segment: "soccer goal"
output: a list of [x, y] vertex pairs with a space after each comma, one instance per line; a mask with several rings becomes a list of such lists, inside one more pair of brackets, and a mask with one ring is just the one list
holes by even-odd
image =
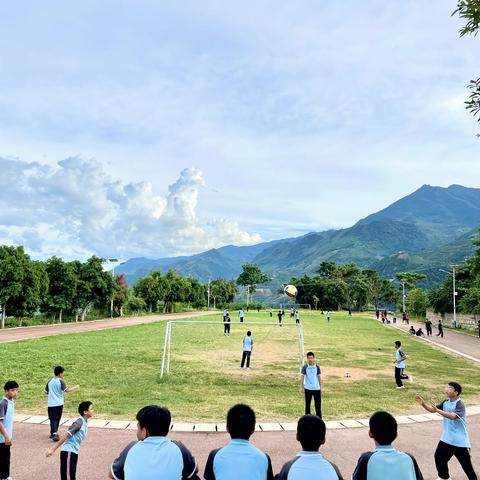
[[[304, 329], [302, 324], [290, 323], [285, 322], [280, 325], [276, 322], [229, 322], [232, 331], [236, 337], [232, 339], [232, 343], [226, 346], [232, 354], [233, 342], [235, 342], [235, 348], [241, 349], [241, 340], [246, 333], [246, 329], [250, 329], [253, 333], [255, 350], [258, 344], [265, 345], [278, 341], [280, 348], [291, 349], [293, 364], [297, 362], [300, 372], [304, 363]], [[203, 343], [211, 342], [215, 339], [227, 341], [230, 337], [224, 339], [224, 323], [220, 321], [182, 320], [172, 320], [167, 322], [165, 332], [160, 377], [162, 378], [170, 373], [170, 369], [172, 358], [172, 335], [173, 331], [177, 331], [177, 350], [183, 345], [193, 348], [198, 344], [199, 351], [198, 355], [202, 355], [200, 349]], [[214, 352], [220, 349], [220, 345], [215, 342], [209, 352]], [[190, 336], [185, 336], [185, 329], [180, 327], [187, 327]], [[291, 336], [286, 336], [287, 330]], [[297, 344], [296, 348], [293, 343]]]

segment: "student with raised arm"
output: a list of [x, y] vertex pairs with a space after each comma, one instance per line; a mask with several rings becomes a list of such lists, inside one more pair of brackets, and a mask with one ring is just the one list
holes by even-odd
[[51, 457], [57, 449], [61, 447], [60, 458], [60, 476], [61, 480], [76, 480], [76, 473], [78, 461], [78, 456], [81, 445], [85, 439], [88, 432], [88, 420], [93, 417], [94, 410], [92, 402], [88, 401], [84, 401], [79, 404], [78, 411], [80, 416], [69, 428], [63, 437], [52, 447], [47, 451], [46, 456]]
[[64, 393], [71, 393], [76, 391], [80, 388], [78, 384], [71, 387], [67, 386], [64, 380], [64, 369], [61, 365], [54, 368], [54, 376], [46, 385], [45, 392], [48, 396], [48, 417], [50, 421], [50, 438], [54, 441], [59, 441], [58, 428], [59, 427], [63, 411], [64, 401]]
[[430, 404], [426, 403], [420, 395], [416, 395], [417, 402], [428, 412], [440, 414], [443, 418], [443, 430], [442, 435], [435, 452], [434, 457], [439, 479], [449, 479], [449, 474], [448, 463], [452, 456], [456, 457], [469, 480], [479, 480], [471, 462], [470, 451], [471, 446], [467, 429], [466, 414], [466, 410], [465, 405], [459, 397], [462, 391], [461, 385], [456, 382], [449, 382], [445, 391], [447, 397], [448, 398], [437, 404], [433, 400]]

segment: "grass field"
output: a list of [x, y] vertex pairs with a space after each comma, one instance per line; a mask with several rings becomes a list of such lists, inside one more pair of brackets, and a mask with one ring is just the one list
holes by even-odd
[[[223, 326], [175, 326], [172, 335], [172, 358], [170, 375], [162, 380], [159, 376], [165, 327], [164, 322], [154, 324], [46, 338], [0, 345], [0, 380], [15, 378], [21, 386], [16, 411], [28, 413], [45, 413], [46, 397], [43, 390], [54, 366], [61, 363], [66, 369], [65, 378], [68, 384], [80, 383], [81, 391], [66, 396], [65, 414], [73, 415], [80, 400], [89, 399], [95, 403], [96, 416], [107, 418], [134, 418], [136, 411], [146, 404], [157, 403], [168, 406], [176, 420], [222, 420], [231, 404], [242, 401], [253, 405], [259, 419], [295, 419], [304, 412], [298, 370], [298, 336], [295, 328], [252, 326], [254, 345], [251, 371], [240, 370], [242, 342], [247, 326], [232, 325], [232, 336], [223, 336]], [[325, 418], [365, 418], [377, 409], [387, 409], [394, 413], [420, 412], [413, 395], [418, 392], [427, 398], [441, 398], [445, 384], [452, 379], [461, 383], [464, 389], [463, 397], [467, 403], [480, 403], [480, 368], [473, 363], [431, 347], [422, 341], [363, 316], [350, 317], [334, 313], [330, 324], [318, 313], [301, 312], [305, 332], [305, 351], [314, 350], [322, 370], [322, 405]], [[401, 339], [408, 358], [406, 370], [414, 376], [414, 384], [406, 383], [406, 390], [396, 390], [393, 378], [393, 341]], [[271, 321], [266, 312], [248, 314], [245, 321]], [[349, 371], [351, 378], [343, 376]]]

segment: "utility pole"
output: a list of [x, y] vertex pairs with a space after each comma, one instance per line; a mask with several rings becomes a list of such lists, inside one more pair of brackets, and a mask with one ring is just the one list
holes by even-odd
[[208, 281], [207, 298], [207, 309], [210, 310], [210, 288], [211, 280], [210, 277]]
[[[113, 306], [114, 298], [116, 293], [115, 291], [114, 295], [111, 300], [110, 309], [110, 318], [113, 319]], [[118, 259], [114, 258], [110, 258], [109, 261], [110, 262], [114, 263], [118, 262]], [[112, 272], [112, 274], [115, 282], [115, 275], [114, 271], [115, 265], [113, 265]]]
[[405, 291], [405, 283], [406, 282], [402, 281], [402, 290], [403, 306], [403, 312], [404, 314], [406, 310], [405, 303], [406, 298]]
[[457, 294], [456, 289], [455, 268], [459, 265], [451, 265], [453, 272], [453, 327], [455, 328], [457, 327], [456, 316], [456, 296]]
[[249, 305], [249, 293], [250, 285], [247, 285], [247, 309]]

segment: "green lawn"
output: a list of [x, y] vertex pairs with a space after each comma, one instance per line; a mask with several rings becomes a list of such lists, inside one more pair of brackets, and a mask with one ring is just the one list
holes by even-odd
[[[16, 410], [27, 413], [45, 413], [46, 397], [43, 390], [54, 366], [61, 363], [66, 369], [65, 380], [70, 384], [79, 383], [82, 389], [66, 397], [66, 413], [73, 416], [77, 403], [87, 398], [95, 402], [96, 416], [107, 418], [133, 418], [137, 410], [146, 404], [159, 403], [169, 407], [175, 419], [222, 420], [230, 405], [241, 401], [253, 405], [259, 419], [294, 419], [303, 413], [303, 398], [299, 388], [298, 359], [298, 338], [296, 328], [264, 326], [251, 326], [254, 342], [251, 371], [240, 370], [242, 342], [247, 326], [232, 325], [232, 336], [224, 337], [222, 325], [208, 326], [176, 325], [173, 330], [171, 372], [164, 380], [159, 377], [165, 327], [165, 322], [153, 324], [54, 337], [0, 345], [0, 380], [16, 379], [21, 387]], [[420, 407], [414, 403], [414, 394], [418, 392], [427, 398], [441, 398], [444, 386], [450, 380], [458, 381], [464, 388], [463, 398], [469, 403], [480, 402], [480, 368], [471, 362], [431, 347], [422, 341], [363, 316], [350, 317], [334, 313], [330, 324], [318, 313], [301, 312], [305, 332], [305, 349], [315, 351], [322, 369], [323, 389], [322, 399], [325, 418], [365, 418], [377, 409], [387, 409], [394, 413], [420, 412]], [[396, 390], [393, 378], [393, 341], [401, 339], [408, 358], [407, 371], [414, 375], [414, 385], [406, 383], [406, 390]], [[267, 313], [248, 313], [247, 321], [270, 321]], [[351, 378], [345, 378], [345, 372], [350, 372]]]

